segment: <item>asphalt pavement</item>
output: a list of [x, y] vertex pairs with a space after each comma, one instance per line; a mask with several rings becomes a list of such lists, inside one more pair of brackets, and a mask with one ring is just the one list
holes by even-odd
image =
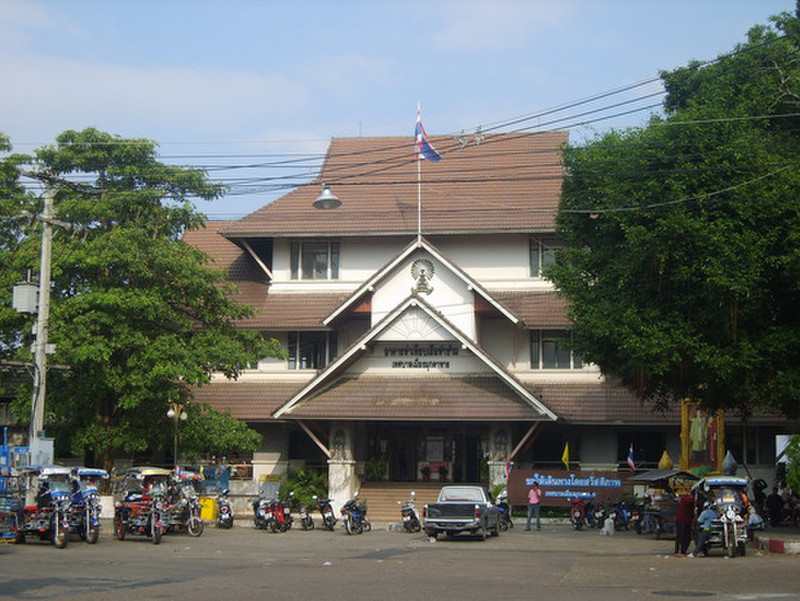
[[485, 541], [467, 537], [432, 541], [422, 533], [409, 534], [379, 523], [362, 535], [348, 536], [339, 525], [334, 532], [291, 530], [283, 534], [255, 530], [249, 523], [242, 523], [228, 531], [208, 526], [202, 536], [194, 539], [185, 534], [168, 534], [158, 546], [141, 536], [116, 541], [105, 524], [98, 544], [89, 545], [74, 537], [63, 551], [39, 540], [0, 548], [0, 599], [108, 600], [179, 599], [204, 600], [272, 599], [334, 601], [341, 599], [377, 599], [384, 601], [425, 599], [450, 600], [541, 599], [546, 600], [617, 601], [698, 597], [725, 600], [800, 600], [800, 555], [768, 552], [751, 543], [746, 556], [728, 559], [717, 549], [709, 557], [694, 559], [673, 557], [673, 540], [621, 531], [614, 536], [600, 536], [598, 530], [575, 531], [566, 524], [545, 523], [541, 531], [526, 532], [519, 526]]

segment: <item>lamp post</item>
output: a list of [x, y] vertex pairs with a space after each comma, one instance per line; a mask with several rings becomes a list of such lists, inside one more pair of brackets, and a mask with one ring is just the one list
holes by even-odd
[[172, 402], [166, 413], [167, 417], [174, 421], [174, 435], [173, 456], [175, 469], [178, 465], [178, 421], [187, 421], [188, 415], [183, 404], [176, 402]]

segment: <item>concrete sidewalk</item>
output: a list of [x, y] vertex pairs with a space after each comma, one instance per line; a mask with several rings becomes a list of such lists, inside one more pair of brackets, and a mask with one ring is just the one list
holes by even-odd
[[780, 526], [775, 528], [769, 527], [762, 531], [754, 533], [754, 543], [759, 549], [773, 553], [800, 554], [800, 527], [794, 526]]

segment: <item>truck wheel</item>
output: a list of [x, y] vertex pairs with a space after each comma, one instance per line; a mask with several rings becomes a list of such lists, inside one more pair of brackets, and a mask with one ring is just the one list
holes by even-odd
[[498, 537], [499, 535], [499, 531], [500, 527], [499, 526], [499, 522], [495, 523], [494, 527], [491, 529], [490, 533], [492, 537]]
[[430, 538], [434, 540], [436, 540], [438, 536], [438, 531], [431, 529], [425, 529], [425, 534]]

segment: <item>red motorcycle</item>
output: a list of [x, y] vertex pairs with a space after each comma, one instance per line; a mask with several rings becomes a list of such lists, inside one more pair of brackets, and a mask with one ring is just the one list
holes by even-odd
[[270, 502], [270, 506], [272, 519], [270, 520], [269, 525], [273, 532], [285, 532], [291, 528], [293, 521], [290, 505], [293, 493], [290, 493], [290, 499], [282, 500], [277, 499]]

